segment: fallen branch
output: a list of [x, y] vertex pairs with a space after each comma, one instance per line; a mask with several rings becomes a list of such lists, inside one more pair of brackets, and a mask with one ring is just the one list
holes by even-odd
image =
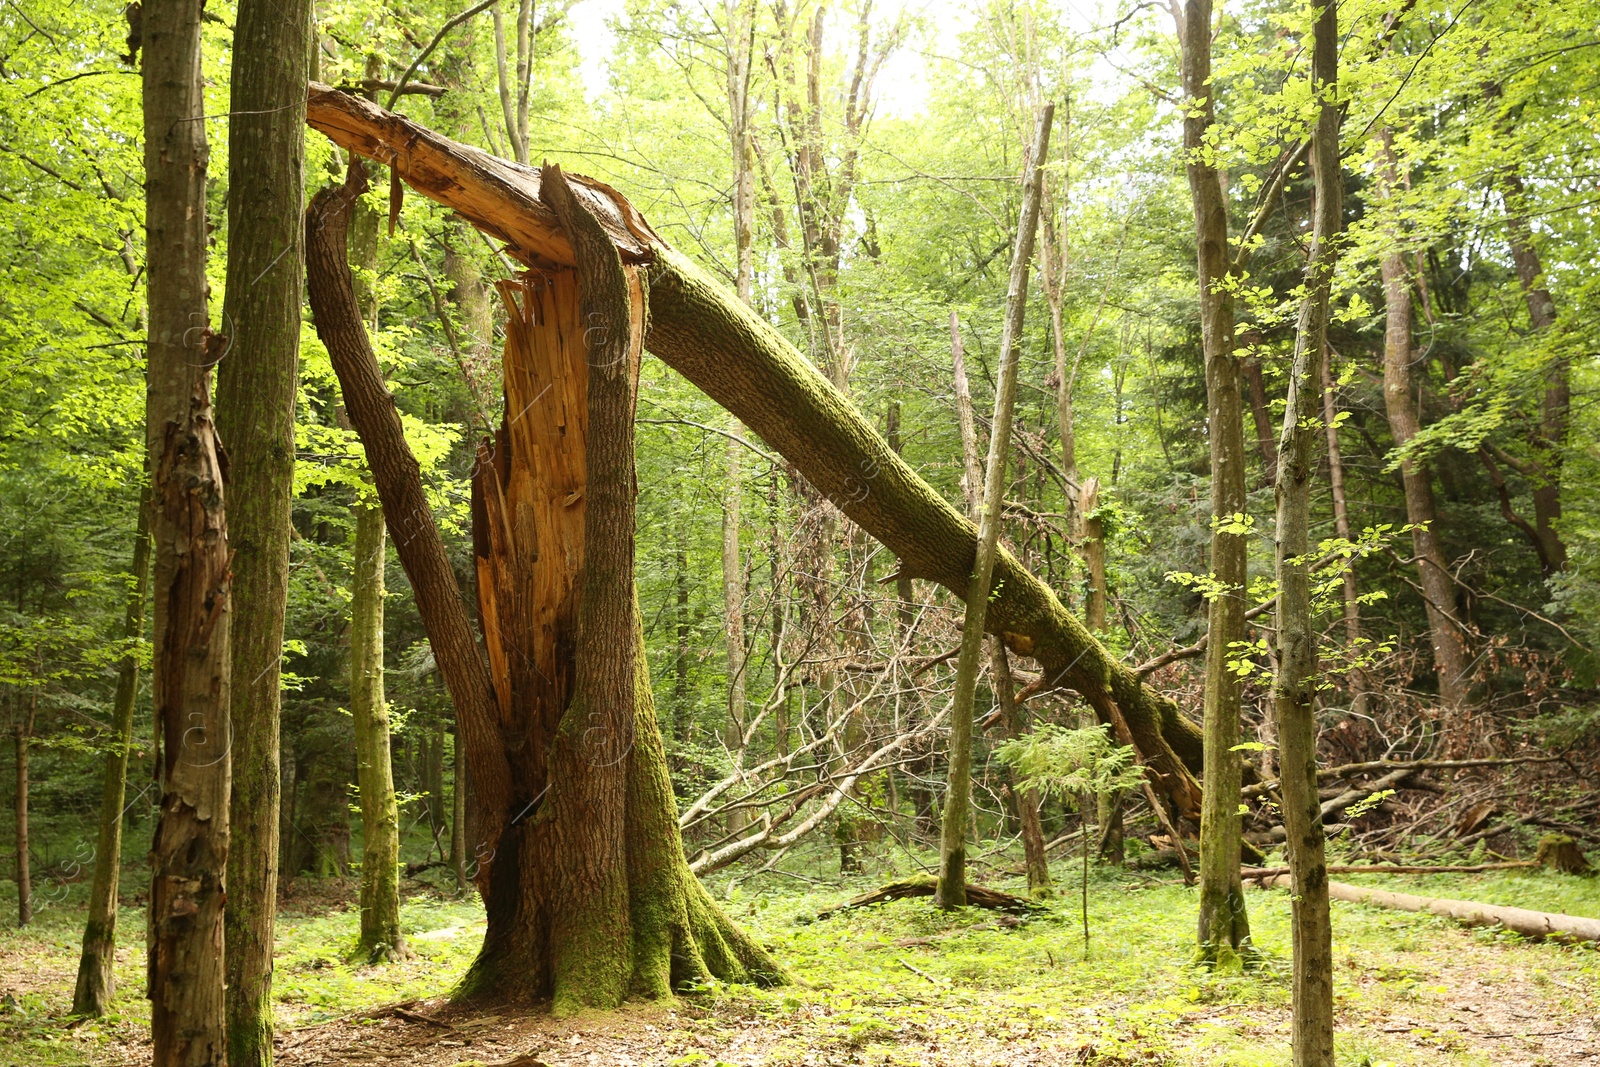
[[[917, 875], [885, 885], [874, 891], [856, 897], [834, 908], [819, 912], [817, 918], [825, 919], [841, 911], [886, 902], [892, 900], [934, 895], [937, 879], [931, 875]], [[967, 905], [1018, 914], [1026, 914], [1043, 909], [1042, 905], [1029, 899], [975, 885], [968, 885], [966, 889]]]
[[937, 986], [943, 987], [949, 984], [947, 980], [943, 980], [916, 967], [903, 958], [898, 958], [898, 962], [909, 971], [914, 974], [925, 979]]
[[[1319, 781], [1341, 778], [1380, 771], [1458, 770], [1528, 763], [1564, 762], [1565, 756], [1527, 756], [1453, 760], [1431, 759], [1404, 761], [1378, 760], [1347, 764], [1318, 770], [1317, 775]], [[1242, 791], [1243, 796], [1259, 796], [1278, 787], [1278, 779], [1246, 786]]]
[[[1440, 915], [1467, 926], [1484, 927], [1500, 927], [1530, 938], [1540, 939], [1600, 941], [1600, 919], [1596, 919], [1444, 898], [1433, 898], [1385, 891], [1335, 882], [1328, 882], [1329, 894], [1334, 899], [1405, 911]], [[1286, 875], [1263, 879], [1263, 885], [1290, 888], [1290, 881]]]

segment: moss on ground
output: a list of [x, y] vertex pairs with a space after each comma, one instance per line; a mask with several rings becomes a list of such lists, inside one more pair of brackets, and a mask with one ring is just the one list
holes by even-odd
[[[1236, 976], [1193, 968], [1194, 892], [1172, 881], [1103, 867], [1092, 874], [1088, 957], [1077, 912], [1075, 860], [1052, 872], [1066, 898], [1023, 920], [973, 908], [943, 913], [922, 898], [815, 917], [897, 871], [828, 885], [726, 874], [710, 886], [726, 910], [782, 963], [796, 981], [776, 990], [708, 982], [686, 1001], [699, 1021], [682, 1043], [659, 1031], [660, 1063], [1022, 1063], [1222, 1065], [1270, 1067], [1287, 1064], [1289, 896], [1280, 890], [1247, 892], [1260, 968]], [[1464, 931], [1440, 919], [1335, 902], [1340, 1065], [1445, 1067], [1566, 1062], [1549, 1032], [1585, 1026], [1600, 1012], [1600, 950], [1529, 943], [1494, 931]], [[281, 1027], [307, 1026], [404, 999], [442, 995], [466, 971], [484, 927], [480, 907], [421, 892], [407, 900], [401, 916], [416, 959], [370, 968], [341, 958], [358, 926], [354, 884], [347, 882], [305, 888], [281, 916], [276, 990]], [[142, 993], [142, 941], [136, 939], [119, 950], [117, 1016], [75, 1028], [67, 1015], [84, 910], [73, 893], [44, 910], [29, 931], [0, 930], [0, 1021], [0, 1065], [112, 1064], [136, 1060], [149, 1017]], [[1363, 877], [1398, 890], [1600, 915], [1600, 880], [1531, 872], [1487, 876]], [[143, 914], [124, 908], [120, 930], [141, 931]], [[1021, 889], [1021, 880], [996, 879], [996, 888]]]

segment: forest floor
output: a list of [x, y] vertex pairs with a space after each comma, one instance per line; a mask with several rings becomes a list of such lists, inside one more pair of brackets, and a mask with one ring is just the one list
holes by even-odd
[[[481, 907], [419, 890], [403, 908], [414, 959], [372, 968], [344, 960], [357, 926], [353, 883], [301, 880], [286, 900], [280, 922], [276, 993], [280, 1005], [278, 1063], [290, 1067], [384, 1062], [399, 1067], [633, 1065], [1103, 1065], [1152, 1064], [1266, 1067], [1288, 1063], [1288, 893], [1252, 890], [1248, 903], [1262, 966], [1241, 976], [1212, 975], [1190, 967], [1194, 891], [1157, 877], [1103, 868], [1090, 877], [1090, 945], [1085, 952], [1075, 869], [1065, 862], [1058, 869], [1064, 896], [1024, 922], [974, 909], [942, 914], [925, 897], [815, 918], [877, 880], [824, 884], [717, 881], [725, 906], [775, 951], [794, 981], [772, 991], [720, 985], [687, 993], [677, 1001], [571, 1018], [449, 1005], [444, 996], [470, 960], [483, 930]], [[1462, 930], [1440, 919], [1335, 902], [1339, 1062], [1350, 1067], [1457, 1065], [1600, 1065], [1600, 950], [1530, 943], [1500, 932]], [[118, 974], [122, 1015], [84, 1024], [68, 1016], [83, 911], [75, 891], [47, 904], [28, 931], [0, 931], [0, 1066], [147, 1064], [148, 1007], [142, 998], [143, 914], [134, 906], [122, 911]], [[1389, 878], [1382, 883], [1414, 892], [1600, 916], [1600, 880], [1521, 872], [1516, 875]]]

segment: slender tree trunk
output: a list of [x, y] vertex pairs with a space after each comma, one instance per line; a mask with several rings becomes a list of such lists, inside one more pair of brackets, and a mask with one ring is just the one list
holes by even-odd
[[1257, 436], [1257, 445], [1262, 463], [1264, 479], [1267, 484], [1276, 484], [1277, 475], [1278, 453], [1272, 428], [1263, 373], [1259, 358], [1249, 357], [1240, 361], [1240, 366], [1248, 391], [1252, 416]]
[[[1322, 387], [1322, 416], [1328, 451], [1330, 491], [1336, 536], [1348, 542], [1352, 535], [1338, 427], [1338, 407], [1336, 389], [1328, 353], [1324, 352], [1321, 363]], [[1344, 569], [1342, 584], [1342, 600], [1346, 646], [1354, 654], [1362, 654], [1362, 636], [1357, 583], [1353, 562]], [[1368, 687], [1364, 671], [1358, 668], [1349, 672], [1348, 681], [1352, 713], [1365, 716], [1368, 710]]]
[[687, 749], [693, 738], [694, 719], [690, 691], [691, 628], [687, 547], [688, 529], [680, 523], [675, 560], [675, 581], [674, 624], [676, 643], [673, 698], [675, 731], [678, 750], [676, 755], [681, 766], [687, 759]]
[[[366, 188], [365, 172], [359, 165], [353, 166], [344, 186], [319, 193], [307, 213], [308, 290], [318, 333], [331, 355], [347, 412], [360, 437], [397, 552], [409, 578], [429, 642], [457, 713], [457, 743], [465, 748], [479, 817], [471, 820], [483, 830], [498, 829], [511, 804], [511, 781], [499, 725], [499, 714], [488, 665], [476, 641], [461, 592], [421, 482], [420, 468], [405, 441], [402, 424], [367, 339], [347, 252], [350, 223], [358, 197]], [[493, 856], [497, 842], [487, 836], [471, 845], [475, 855]], [[486, 884], [493, 863], [480, 863], [476, 875], [480, 889]]]
[[1103, 520], [1093, 515], [1098, 508], [1099, 483], [1097, 478], [1089, 478], [1083, 483], [1079, 497], [1079, 509], [1082, 532], [1081, 544], [1088, 574], [1088, 593], [1084, 606], [1084, 622], [1091, 632], [1102, 633], [1107, 629], [1107, 614], [1108, 592], [1106, 570], [1106, 554]]
[[1222, 589], [1210, 600], [1203, 715], [1205, 784], [1202, 802], [1198, 958], [1225, 971], [1240, 967], [1239, 950], [1247, 945], [1249, 928], [1240, 875], [1241, 829], [1240, 815], [1241, 759], [1238, 750], [1242, 682], [1228, 664], [1234, 642], [1243, 640], [1248, 545], [1244, 519], [1246, 503], [1239, 361], [1234, 356], [1234, 307], [1226, 282], [1233, 269], [1229, 251], [1227, 207], [1221, 175], [1207, 159], [1207, 140], [1214, 122], [1215, 104], [1211, 70], [1212, 0], [1187, 0], [1180, 29], [1184, 93], [1196, 103], [1184, 118], [1184, 139], [1197, 236], [1199, 296], [1204, 354], [1212, 485], [1211, 576]]
[[15, 844], [15, 870], [18, 895], [18, 928], [28, 926], [32, 919], [31, 848], [29, 830], [30, 749], [37, 704], [37, 682], [30, 687], [29, 708], [25, 716], [19, 710], [13, 729], [15, 768], [14, 814]]
[[[743, 565], [740, 548], [740, 533], [743, 487], [741, 445], [730, 440], [727, 452], [727, 482], [723, 496], [722, 563], [724, 605], [724, 632], [727, 662], [727, 716], [726, 745], [737, 760], [742, 750], [746, 718], [745, 635], [744, 604], [746, 594]], [[735, 425], [735, 432], [742, 428]]]
[[[753, 241], [755, 214], [754, 178], [751, 157], [749, 92], [752, 66], [755, 5], [753, 0], [725, 0], [726, 31], [728, 44], [728, 95], [733, 173], [733, 218], [736, 258], [735, 294], [746, 306], [753, 303]], [[726, 445], [726, 484], [723, 495], [722, 567], [727, 678], [727, 747], [737, 761], [742, 759], [747, 693], [744, 608], [747, 587], [739, 544], [743, 491], [742, 446], [731, 439]], [[742, 436], [744, 428], [735, 419], [732, 431]]]
[[[981, 504], [979, 498], [981, 475], [974, 413], [956, 312], [951, 312], [951, 333], [954, 388], [963, 455], [963, 487], [969, 513], [975, 520], [980, 518]], [[1014, 799], [1019, 830], [1024, 844], [1025, 863], [1030, 893], [1041, 900], [1051, 895], [1051, 882], [1039, 814], [1040, 799], [1036, 790], [1016, 788], [1013, 773], [1009, 785]], [[988, 642], [988, 657], [994, 691], [1005, 736], [1009, 739], [1020, 737], [1027, 729], [1027, 713], [1015, 700], [1015, 688], [1008, 655], [1003, 642], [996, 636]]]
[[[1470, 659], [1465, 635], [1455, 620], [1455, 588], [1442, 545], [1428, 463], [1408, 458], [1402, 462], [1401, 469], [1408, 523], [1413, 524], [1413, 544], [1428, 622], [1441, 703], [1446, 710], [1465, 709], [1470, 703]], [[1387, 313], [1384, 349], [1384, 397], [1391, 434], [1396, 448], [1403, 448], [1420, 430], [1412, 368], [1412, 303], [1409, 276], [1403, 253], [1397, 246], [1384, 255], [1380, 264]], [[1393, 189], [1396, 161], [1385, 130], [1383, 160], [1385, 186]]]
[[97, 1017], [106, 1014], [115, 992], [114, 970], [123, 818], [133, 720], [139, 686], [139, 657], [137, 645], [143, 638], [145, 601], [149, 591], [150, 550], [149, 492], [141, 491], [132, 564], [133, 583], [124, 612], [123, 639], [129, 645], [119, 664], [118, 682], [113, 704], [111, 749], [107, 752], [92, 889], [73, 1003], [73, 1013]]
[[[1562, 514], [1562, 470], [1571, 410], [1571, 363], [1564, 351], [1554, 354], [1544, 372], [1545, 380], [1538, 429], [1533, 441], [1538, 469], [1532, 490], [1537, 535], [1547, 574], [1567, 569], [1567, 549], [1557, 528]], [[1543, 266], [1526, 216], [1522, 212], [1524, 186], [1520, 173], [1513, 167], [1502, 178], [1508, 212], [1507, 228], [1510, 247], [1518, 279], [1523, 290], [1533, 331], [1540, 333], [1552, 332], [1557, 322], [1555, 303], [1545, 284]]]
[[361, 918], [357, 957], [368, 962], [396, 961], [408, 955], [399, 918], [399, 818], [393, 779], [389, 723], [384, 681], [384, 616], [386, 540], [383, 510], [376, 504], [357, 503], [352, 509], [355, 523], [350, 642], [350, 700], [356, 740], [357, 782], [362, 814], [363, 838], [360, 897]]
[[[1106, 570], [1106, 550], [1103, 520], [1097, 516], [1100, 486], [1097, 478], [1090, 478], [1083, 482], [1079, 496], [1079, 511], [1082, 534], [1081, 541], [1083, 556], [1088, 574], [1088, 593], [1084, 605], [1084, 624], [1094, 633], [1104, 633], [1107, 628], [1108, 588]], [[1098, 850], [1100, 856], [1118, 865], [1124, 862], [1125, 854], [1123, 824], [1123, 791], [1102, 791], [1097, 794], [1096, 806], [1101, 835]]]
[[229, 832], [231, 563], [219, 445], [210, 402], [210, 369], [226, 350], [226, 340], [209, 332], [207, 301], [206, 144], [200, 45], [201, 4], [196, 0], [151, 0], [142, 11], [149, 379], [147, 435], [153, 473], [154, 593], [153, 705], [165, 739], [161, 812], [151, 853], [151, 947], [148, 957], [155, 1067], [216, 1067], [227, 1063], [223, 920]]
[[272, 960], [278, 871], [280, 668], [287, 591], [295, 442], [294, 427], [302, 296], [305, 103], [301, 88], [310, 61], [311, 0], [242, 0], [236, 12], [231, 73], [229, 140], [228, 258], [223, 321], [231, 335], [229, 351], [217, 371], [217, 427], [229, 450], [230, 542], [233, 552], [233, 594], [237, 608], [232, 636], [233, 676], [241, 681], [232, 691], [233, 765], [228, 883], [231, 888], [225, 918], [229, 1060], [234, 1067], [268, 1067], [272, 1062]]
[[[1016, 788], [1013, 782], [1012, 789], [1016, 804], [1020, 834], [1024, 848], [1024, 859], [1030, 895], [1037, 899], [1048, 899], [1052, 894], [1051, 879], [1040, 817], [1040, 797], [1036, 790]], [[1015, 685], [1007, 652], [1000, 638], [992, 636], [989, 640], [990, 664], [1004, 735], [1009, 740], [1020, 738], [1028, 730], [1027, 714], [1015, 699]]]
[[1024, 197], [1013, 256], [1001, 343], [995, 402], [979, 524], [978, 548], [966, 594], [966, 607], [952, 703], [948, 783], [941, 824], [940, 869], [935, 897], [939, 907], [952, 908], [966, 905], [965, 851], [967, 823], [970, 813], [970, 785], [973, 706], [978, 669], [984, 641], [984, 626], [998, 545], [1005, 485], [1005, 471], [1017, 382], [1018, 351], [1026, 302], [1028, 272], [1040, 208], [1042, 176], [1053, 116], [1053, 104], [1042, 109], [1024, 177]]
[[1331, 920], [1317, 770], [1315, 697], [1318, 659], [1310, 582], [1310, 494], [1318, 463], [1316, 421], [1324, 406], [1319, 402], [1338, 238], [1342, 225], [1343, 192], [1339, 145], [1341, 111], [1336, 95], [1338, 64], [1337, 0], [1320, 0], [1313, 29], [1312, 92], [1320, 104], [1311, 150], [1315, 187], [1313, 244], [1305, 276], [1306, 294], [1300, 309], [1295, 352], [1280, 443], [1277, 477], [1276, 565], [1279, 587], [1277, 622], [1278, 669], [1273, 689], [1287, 849], [1293, 878], [1293, 999], [1292, 1046], [1294, 1067], [1333, 1067], [1333, 970]]

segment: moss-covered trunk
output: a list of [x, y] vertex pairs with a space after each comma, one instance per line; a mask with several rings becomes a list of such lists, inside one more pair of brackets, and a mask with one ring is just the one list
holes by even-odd
[[1250, 934], [1239, 872], [1242, 827], [1239, 813], [1242, 761], [1238, 751], [1242, 680], [1229, 666], [1235, 643], [1244, 640], [1248, 556], [1240, 368], [1235, 353], [1233, 297], [1229, 282], [1234, 272], [1229, 246], [1226, 192], [1207, 148], [1215, 117], [1214, 86], [1211, 75], [1212, 0], [1189, 0], [1180, 29], [1184, 90], [1198, 104], [1184, 118], [1185, 147], [1197, 242], [1197, 271], [1207, 399], [1207, 428], [1211, 467], [1211, 578], [1220, 589], [1209, 601], [1203, 718], [1203, 747], [1206, 776], [1201, 818], [1198, 958], [1235, 970]]
[[361, 503], [352, 508], [355, 522], [350, 643], [350, 702], [356, 740], [357, 780], [363, 827], [360, 897], [361, 920], [357, 956], [368, 961], [401, 959], [407, 952], [399, 920], [399, 819], [392, 769], [389, 722], [384, 683], [384, 651], [383, 647], [386, 541], [383, 511], [376, 503]]

